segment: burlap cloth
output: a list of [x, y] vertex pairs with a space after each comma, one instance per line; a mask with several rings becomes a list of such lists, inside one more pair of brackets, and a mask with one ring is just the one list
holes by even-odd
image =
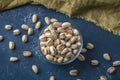
[[120, 0], [0, 0], [0, 11], [1, 11], [13, 8], [19, 6], [21, 6], [27, 4], [41, 4], [48, 8], [54, 9], [61, 12], [66, 14], [67, 15], [71, 17], [82, 18], [87, 19], [85, 20], [93, 22], [102, 28], [111, 32], [115, 34], [120, 35]]

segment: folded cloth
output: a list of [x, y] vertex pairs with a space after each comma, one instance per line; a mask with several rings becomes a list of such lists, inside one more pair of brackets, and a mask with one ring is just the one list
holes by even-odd
[[88, 21], [94, 22], [96, 24], [102, 28], [115, 34], [120, 35], [120, 0], [0, 0], [0, 11], [7, 10], [5, 9], [10, 9], [15, 7], [27, 4], [41, 4], [48, 8], [54, 9], [63, 13], [71, 17], [82, 18], [87, 20]]

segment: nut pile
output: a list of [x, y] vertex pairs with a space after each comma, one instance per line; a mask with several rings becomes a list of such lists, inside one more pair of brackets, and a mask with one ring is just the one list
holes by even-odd
[[[72, 27], [71, 23], [67, 22], [57, 22], [57, 20], [53, 19], [51, 24], [46, 27], [40, 37], [39, 36], [40, 41], [40, 45], [42, 53], [44, 54], [47, 60], [52, 61], [58, 63], [63, 63], [68, 61], [72, 59], [76, 54], [78, 50], [81, 46], [81, 44], [79, 32], [77, 29], [72, 28]], [[48, 21], [47, 20], [50, 20], [48, 19], [46, 20], [46, 19], [45, 17], [46, 23], [50, 22]]]

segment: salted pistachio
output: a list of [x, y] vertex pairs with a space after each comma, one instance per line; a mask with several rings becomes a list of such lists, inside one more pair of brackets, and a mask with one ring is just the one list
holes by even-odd
[[108, 73], [111, 74], [114, 72], [115, 72], [115, 67], [109, 67], [107, 70]]
[[22, 24], [21, 27], [23, 30], [28, 30], [29, 26], [26, 24]]
[[61, 44], [60, 43], [60, 39], [56, 39], [54, 42], [54, 46], [57, 47], [57, 45]]
[[56, 49], [59, 51], [61, 51], [66, 47], [62, 44], [58, 44], [60, 45], [57, 45]]
[[35, 27], [37, 29], [39, 29], [41, 26], [41, 21], [37, 21], [39, 22], [36, 22]]
[[71, 57], [73, 55], [72, 52], [68, 52], [66, 55], [66, 57]]
[[33, 14], [32, 17], [32, 22], [35, 23], [36, 23], [38, 19], [38, 15], [37, 14]]
[[46, 41], [47, 45], [48, 46], [54, 45], [54, 43], [52, 39], [50, 39], [52, 38], [48, 39], [47, 43]]
[[40, 49], [43, 53], [44, 51], [45, 46], [41, 46]]
[[80, 41], [79, 40], [77, 43], [76, 41], [76, 44], [79, 48], [81, 45]]
[[26, 43], [28, 40], [28, 36], [27, 35], [23, 35], [22, 38], [22, 42]]
[[63, 27], [58, 27], [57, 30], [57, 32], [62, 33], [67, 31], [62, 28]]
[[75, 43], [77, 39], [77, 36], [72, 36], [70, 40], [71, 43]]
[[51, 52], [50, 51], [49, 47], [43, 47], [41, 48], [43, 55], [46, 55]]
[[54, 23], [52, 22], [57, 22], [58, 20], [54, 18], [52, 18], [51, 17], [50, 22]]
[[43, 33], [40, 37], [39, 35], [39, 40], [45, 42], [43, 41], [47, 41], [47, 38]]
[[19, 35], [20, 34], [20, 30], [19, 29], [15, 29], [14, 31], [13, 29], [13, 34], [15, 35]]
[[60, 43], [64, 45], [67, 43], [63, 40], [60, 40]]
[[72, 44], [71, 47], [71, 49], [77, 49], [79, 47], [75, 44]]
[[120, 66], [120, 60], [115, 61], [113, 62], [113, 66]]
[[78, 74], [78, 70], [74, 69], [73, 69], [69, 71], [69, 74], [72, 76], [77, 76]]
[[87, 51], [87, 49], [86, 48], [82, 48], [81, 53], [86, 53]]
[[73, 34], [73, 33], [72, 29], [68, 29], [70, 30], [66, 30], [66, 33], [74, 35]]
[[62, 63], [63, 61], [63, 57], [59, 57], [57, 60], [58, 63]]
[[28, 57], [32, 56], [32, 53], [29, 51], [23, 51], [23, 56]]
[[1, 34], [0, 37], [0, 41], [3, 41], [4, 38]]
[[55, 62], [57, 62], [57, 58], [55, 56], [53, 60]]
[[60, 44], [60, 39], [58, 39], [56, 40], [57, 44]]
[[69, 60], [69, 58], [65, 57], [63, 61], [64, 62], [70, 61]]
[[68, 40], [73, 36], [71, 34], [66, 34], [66, 40]]
[[45, 22], [48, 26], [50, 23], [50, 18], [49, 17], [45, 17]]
[[104, 53], [103, 56], [104, 59], [108, 61], [112, 60], [111, 59], [109, 54], [108, 53]]
[[81, 37], [79, 36], [77, 36], [77, 41], [80, 41]]
[[49, 28], [47, 27], [46, 27], [43, 32], [43, 33], [50, 32]]
[[50, 76], [49, 80], [55, 80], [55, 77], [54, 76]]
[[47, 45], [47, 42], [40, 42], [40, 46], [42, 47]]
[[98, 60], [91, 60], [91, 65], [96, 66], [100, 63], [99, 62]]
[[19, 59], [16, 57], [10, 57], [10, 62], [17, 62]]
[[86, 48], [92, 50], [94, 47], [95, 46], [91, 43], [87, 43], [87, 44]]
[[34, 32], [32, 28], [28, 28], [28, 35], [33, 35]]
[[63, 22], [61, 26], [63, 27], [61, 28], [65, 28], [63, 29], [70, 27], [71, 27], [71, 23], [69, 22]]
[[56, 48], [53, 46], [51, 46], [49, 47], [51, 55], [56, 55], [57, 53]]
[[76, 54], [78, 51], [78, 49], [74, 49], [73, 52], [73, 54]]
[[107, 80], [107, 77], [103, 75], [99, 77], [101, 78], [98, 80]]
[[[51, 33], [53, 37], [53, 39], [57, 39], [58, 37], [58, 33], [54, 30], [52, 30]], [[56, 34], [56, 35], [55, 36], [55, 34]]]
[[54, 59], [52, 55], [48, 54], [47, 53], [46, 58], [47, 60], [52, 61]]
[[39, 70], [37, 66], [36, 65], [32, 65], [32, 69], [34, 73], [38, 74]]
[[15, 43], [12, 41], [10, 41], [9, 44], [9, 49], [12, 50], [15, 48]]
[[61, 54], [65, 54], [69, 51], [68, 48], [66, 48], [62, 50]]
[[70, 47], [71, 45], [71, 43], [70, 42], [66, 42], [65, 46], [66, 44], [66, 47]]
[[11, 30], [12, 28], [12, 26], [10, 25], [5, 25], [5, 29], [7, 30]]
[[56, 29], [60, 27], [62, 23], [60, 22], [54, 22], [53, 25], [54, 28]]
[[73, 35], [78, 36], [79, 35], [79, 31], [77, 29], [73, 29]]
[[66, 37], [66, 33], [60, 33], [59, 36], [60, 39], [64, 39]]
[[45, 35], [45, 37], [52, 38], [54, 36], [50, 33], [52, 32], [46, 32]]
[[81, 61], [85, 61], [85, 57], [81, 54], [78, 56], [78, 60]]

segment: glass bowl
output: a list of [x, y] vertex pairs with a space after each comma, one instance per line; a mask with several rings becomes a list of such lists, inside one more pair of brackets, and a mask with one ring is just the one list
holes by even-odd
[[[72, 62], [76, 59], [77, 59], [80, 54], [81, 51], [83, 46], [83, 40], [80, 30], [76, 29], [78, 30], [79, 31], [80, 41], [81, 45], [78, 49], [77, 53], [69, 60], [65, 62], [59, 63], [52, 61], [47, 60], [45, 56], [41, 50], [40, 41], [39, 39], [39, 46], [40, 52], [45, 59], [46, 60], [51, 63], [54, 64], [59, 65], [63, 65], [68, 64]], [[42, 32], [38, 35], [41, 36], [43, 33], [44, 29], [46, 29], [46, 27], [45, 27], [40, 31]], [[72, 28], [77, 29], [75, 27], [72, 26]]]

